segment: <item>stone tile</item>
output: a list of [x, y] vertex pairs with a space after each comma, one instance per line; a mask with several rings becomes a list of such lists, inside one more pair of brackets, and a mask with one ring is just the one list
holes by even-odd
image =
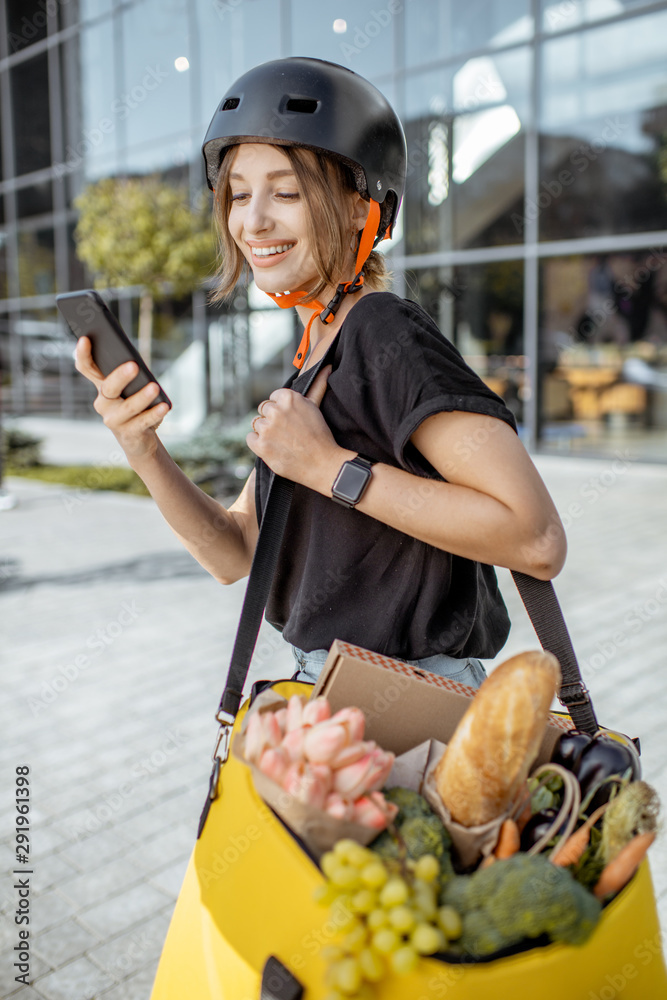
[[131, 931], [116, 937], [112, 940], [89, 951], [88, 957], [118, 980], [130, 976], [160, 955], [168, 929], [172, 907], [145, 921]]
[[149, 883], [172, 898], [175, 902], [178, 896], [183, 880], [189, 859], [189, 855], [181, 859], [150, 875]]
[[159, 955], [142, 969], [126, 979], [119, 985], [100, 995], [100, 1000], [137, 1000], [148, 1000], [153, 986], [159, 960]]
[[101, 864], [126, 853], [128, 842], [117, 828], [101, 829], [91, 832], [81, 828], [72, 827], [71, 833], [81, 832], [80, 840], [73, 837], [69, 840], [70, 845], [61, 852], [63, 857], [76, 868], [80, 871], [86, 871], [97, 868]]
[[113, 980], [111, 976], [99, 968], [86, 958], [80, 958], [37, 980], [34, 985], [41, 995], [48, 1000], [92, 1000], [102, 991], [113, 985]]
[[74, 909], [68, 901], [61, 896], [57, 890], [53, 889], [41, 894], [36, 894], [33, 898], [31, 910], [31, 926], [36, 934], [56, 925], [65, 921], [74, 915]]
[[99, 866], [68, 880], [60, 886], [60, 892], [78, 911], [102, 902], [110, 896], [115, 896], [122, 889], [130, 886], [142, 880], [143, 872], [141, 868], [129, 861], [124, 856], [110, 862]]
[[78, 924], [74, 919], [59, 924], [51, 929], [35, 936], [34, 941], [35, 952], [45, 960], [51, 968], [56, 968], [76, 957], [81, 956], [90, 948], [97, 944], [99, 939]]
[[46, 857], [35, 856], [35, 884], [39, 891], [43, 891], [58, 885], [66, 885], [71, 878], [77, 874], [72, 865], [64, 858], [58, 854], [51, 854]]
[[145, 921], [166, 907], [171, 901], [164, 893], [146, 884], [140, 884], [115, 896], [107, 899], [101, 904], [82, 910], [79, 915], [80, 922], [101, 938], [107, 938], [130, 929], [140, 921]]

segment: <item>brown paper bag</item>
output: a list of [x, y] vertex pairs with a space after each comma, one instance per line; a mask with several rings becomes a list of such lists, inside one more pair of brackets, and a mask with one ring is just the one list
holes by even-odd
[[504, 814], [485, 824], [472, 827], [465, 827], [453, 820], [437, 791], [434, 775], [438, 763], [447, 745], [437, 740], [428, 740], [396, 758], [393, 768], [384, 788], [399, 786], [412, 789], [422, 795], [442, 821], [451, 837], [460, 865], [466, 869], [492, 852], [498, 839], [500, 828], [507, 815]]

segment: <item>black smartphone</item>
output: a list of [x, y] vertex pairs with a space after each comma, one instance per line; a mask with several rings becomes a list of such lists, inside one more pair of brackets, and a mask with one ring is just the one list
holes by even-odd
[[[139, 373], [120, 394], [124, 398], [129, 397], [151, 382], [159, 384], [124, 331], [116, 318], [98, 293], [92, 289], [56, 295], [56, 303], [72, 334], [77, 338], [87, 335], [91, 342], [93, 359], [105, 377], [120, 365], [130, 361], [135, 361], [139, 368]], [[159, 386], [159, 392], [150, 405], [151, 407], [165, 401], [171, 409], [172, 404], [163, 389]]]

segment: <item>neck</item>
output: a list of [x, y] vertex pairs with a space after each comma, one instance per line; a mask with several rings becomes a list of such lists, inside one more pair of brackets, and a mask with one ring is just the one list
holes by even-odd
[[[315, 319], [311, 327], [311, 344], [312, 348], [325, 339], [329, 340], [339, 330], [345, 318], [358, 300], [373, 291], [364, 284], [360, 291], [344, 296], [333, 320], [329, 323], [322, 323], [319, 318]], [[312, 315], [312, 310], [307, 306], [298, 305], [294, 307], [305, 328]], [[328, 289], [325, 293], [318, 297], [319, 301], [325, 304], [331, 300], [335, 290]]]

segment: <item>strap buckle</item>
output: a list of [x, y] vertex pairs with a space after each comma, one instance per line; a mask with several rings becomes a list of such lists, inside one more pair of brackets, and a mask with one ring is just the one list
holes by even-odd
[[[576, 682], [574, 683], [565, 685], [558, 696], [558, 699], [563, 706], [567, 708], [592, 704], [589, 695], [589, 691], [582, 682]], [[580, 697], [576, 697], [578, 692]]]
[[228, 757], [231, 739], [231, 734], [234, 721], [234, 716], [227, 712], [221, 710], [216, 714], [216, 718], [220, 725], [214, 750], [212, 756], [212, 760], [217, 763], [218, 767], [226, 761]]

